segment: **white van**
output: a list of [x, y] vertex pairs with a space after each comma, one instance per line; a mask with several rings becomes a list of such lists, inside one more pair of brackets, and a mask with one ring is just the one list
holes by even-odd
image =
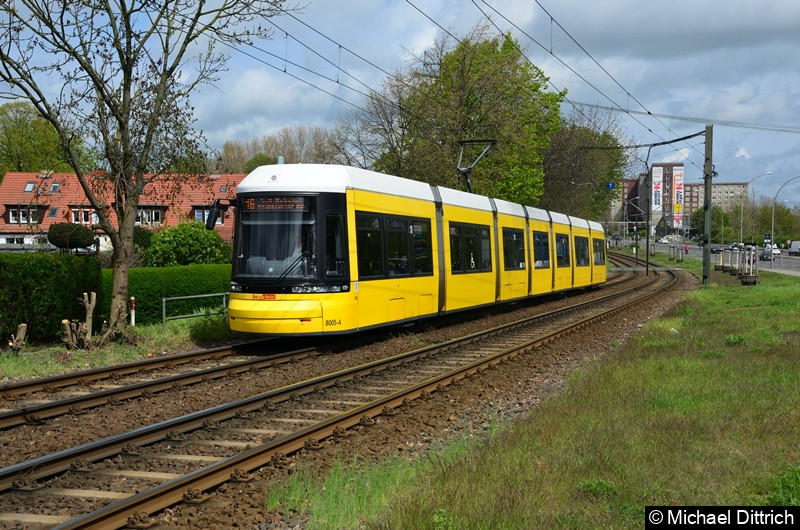
[[790, 245], [788, 250], [788, 254], [792, 256], [800, 256], [800, 240], [796, 241], [792, 241]]

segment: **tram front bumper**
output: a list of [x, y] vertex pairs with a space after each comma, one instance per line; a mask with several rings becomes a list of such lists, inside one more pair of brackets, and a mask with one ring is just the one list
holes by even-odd
[[235, 332], [276, 335], [316, 334], [322, 333], [323, 314], [322, 303], [318, 300], [264, 300], [242, 299], [231, 296], [228, 309], [230, 329]]

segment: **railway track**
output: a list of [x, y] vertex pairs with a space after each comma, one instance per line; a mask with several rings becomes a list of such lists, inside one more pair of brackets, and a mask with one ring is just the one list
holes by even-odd
[[350, 426], [373, 421], [416, 398], [577, 329], [614, 311], [623, 311], [644, 294], [654, 296], [669, 287], [663, 273], [643, 284], [590, 302], [543, 314], [481, 333], [330, 374], [159, 423], [0, 469], [0, 523], [18, 522], [43, 527], [61, 525], [65, 528], [118, 527], [131, 524], [148, 525], [151, 514], [188, 498], [199, 502], [207, 489], [230, 480], [248, 480], [251, 471], [265, 465], [279, 466], [284, 455], [320, 444], [326, 438], [344, 436]]
[[[34, 380], [5, 388], [0, 393], [0, 402], [10, 407], [0, 411], [0, 430], [26, 424], [38, 424], [47, 419], [65, 414], [82, 414], [85, 410], [99, 406], [117, 404], [121, 401], [145, 396], [196, 383], [213, 381], [240, 373], [274, 367], [278, 364], [295, 361], [314, 355], [314, 348], [309, 348], [243, 359], [235, 354], [235, 348], [227, 347], [181, 355], [179, 361], [173, 364], [166, 360], [158, 360], [153, 365], [146, 363], [134, 363], [138, 368], [125, 365], [93, 370], [89, 373], [67, 374], [52, 378], [60, 385], [54, 388], [46, 381]], [[186, 368], [173, 374], [156, 374], [152, 372], [164, 368], [172, 370], [178, 366]], [[206, 362], [213, 358], [212, 366], [204, 368], [193, 363]], [[128, 382], [120, 380], [124, 375]]]
[[[245, 372], [271, 368], [279, 364], [293, 362], [317, 355], [314, 348], [284, 350], [286, 344], [269, 340], [259, 340], [237, 345], [184, 353], [47, 377], [30, 379], [0, 386], [0, 431], [26, 424], [30, 425], [41, 424], [47, 420], [66, 414], [79, 415], [95, 407], [118, 404], [125, 401], [199, 383], [208, 383]], [[606, 290], [622, 288], [626, 282], [631, 281], [634, 275], [620, 275], [607, 283]], [[633, 266], [634, 262], [628, 257], [620, 256], [614, 259], [626, 266]], [[258, 352], [255, 357], [245, 352]]]

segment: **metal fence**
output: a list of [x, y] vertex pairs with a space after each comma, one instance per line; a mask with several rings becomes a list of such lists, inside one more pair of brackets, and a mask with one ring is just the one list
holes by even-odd
[[[227, 314], [228, 300], [229, 293], [216, 293], [212, 294], [162, 298], [162, 328], [166, 330], [166, 322], [169, 320], [173, 320], [206, 316], [223, 314]], [[166, 309], [168, 301], [182, 300], [204, 298], [208, 298], [212, 297], [222, 297], [222, 311], [215, 311], [172, 316], [168, 317]]]

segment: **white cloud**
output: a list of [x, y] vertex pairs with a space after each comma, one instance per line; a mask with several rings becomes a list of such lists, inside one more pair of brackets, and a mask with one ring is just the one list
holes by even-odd
[[[781, 125], [796, 132], [800, 123], [800, 35], [795, 26], [800, 17], [800, 1], [776, 0], [766, 3], [747, 0], [676, 0], [666, 3], [623, 0], [592, 2], [585, 0], [541, 0], [553, 19], [530, 0], [476, 0], [477, 6], [492, 14], [494, 7], [520, 28], [493, 14], [500, 31], [511, 31], [534, 63], [573, 101], [620, 107], [638, 114], [620, 115], [627, 137], [641, 144], [662, 142], [703, 131], [706, 120], [714, 121], [714, 165], [722, 181], [742, 181], [770, 169], [774, 177], [762, 187], [774, 186], [773, 192], [800, 167], [800, 133], [768, 130], [770, 125]], [[251, 139], [292, 124], [329, 127], [352, 106], [322, 91], [324, 90], [358, 106], [362, 97], [344, 85], [367, 91], [360, 83], [376, 89], [386, 74], [363, 59], [390, 73], [406, 65], [410, 55], [419, 56], [443, 31], [410, 4], [459, 37], [478, 25], [483, 15], [473, 3], [454, 0], [434, 2], [390, 0], [311, 0], [299, 17], [307, 26], [285, 16], [274, 20], [279, 27], [273, 40], [260, 46], [272, 55], [250, 50], [260, 61], [233, 53], [229, 72], [219, 84], [219, 91], [209, 90], [192, 100], [197, 107], [198, 125], [217, 148], [230, 138]], [[649, 162], [671, 159], [685, 162], [687, 179], [702, 179], [704, 137], [651, 149]], [[696, 122], [647, 116], [646, 111], [661, 115], [694, 117]], [[590, 58], [558, 27], [559, 23], [583, 46]], [[585, 80], [569, 71], [559, 60], [573, 67]], [[293, 79], [287, 73], [306, 79], [313, 87]], [[300, 40], [326, 59], [302, 47]], [[332, 80], [301, 70], [303, 66]], [[591, 60], [596, 59], [613, 79]], [[339, 68], [356, 78], [346, 77]]]

